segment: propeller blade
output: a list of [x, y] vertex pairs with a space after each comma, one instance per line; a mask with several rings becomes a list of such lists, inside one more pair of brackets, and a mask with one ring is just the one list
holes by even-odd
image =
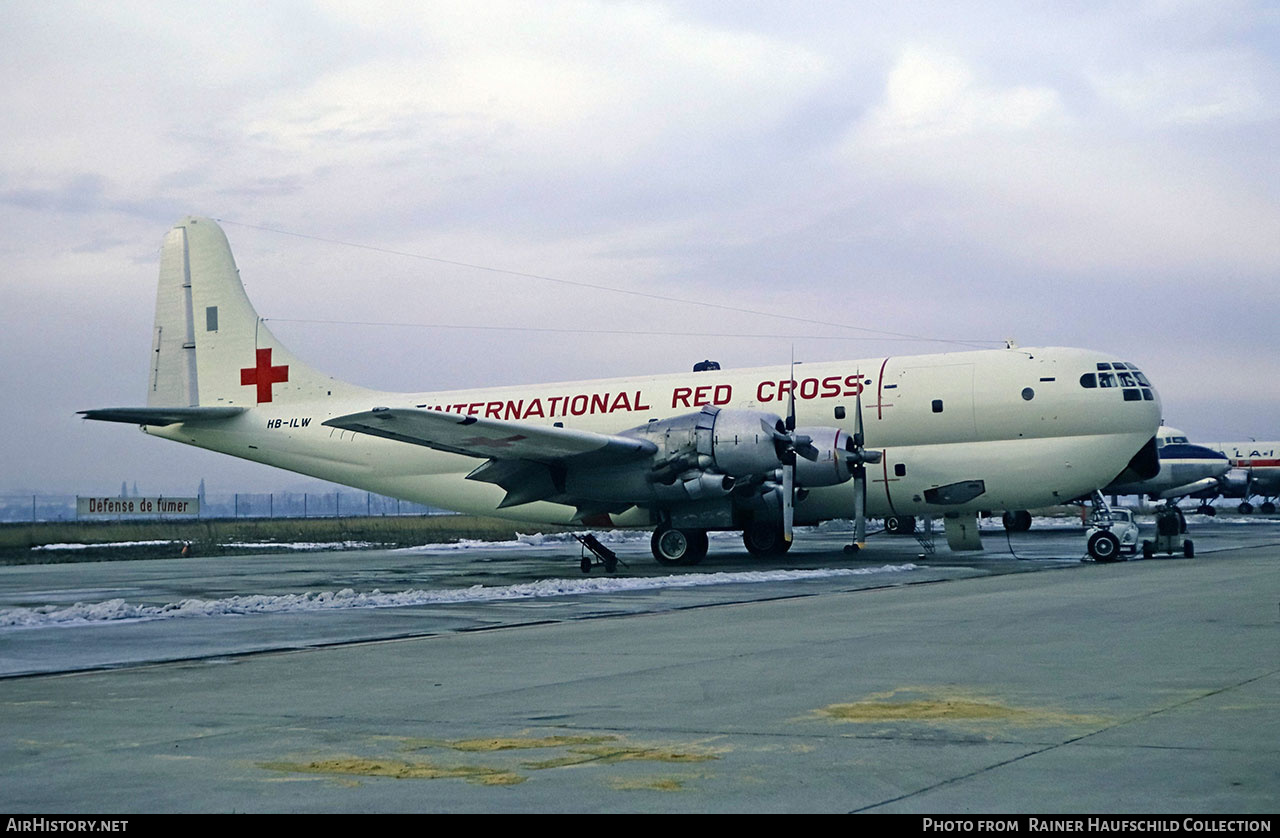
[[854, 543], [861, 547], [865, 544], [866, 538], [866, 468], [860, 464], [855, 467], [853, 476], [854, 486], [854, 510], [855, 528]]
[[793, 435], [792, 443], [793, 451], [808, 460], [813, 461], [817, 461], [820, 453], [817, 447], [812, 444], [812, 438], [807, 435]]
[[796, 427], [795, 404], [795, 389], [796, 383], [794, 379], [794, 347], [793, 347], [790, 365], [788, 394], [789, 396], [788, 411], [786, 419], [786, 430], [793, 433]]
[[783, 537], [786, 542], [791, 542], [793, 537], [794, 495], [794, 465], [783, 465], [782, 501], [783, 505]]
[[853, 436], [854, 447], [859, 450], [864, 446], [864, 431], [861, 396], [859, 391], [855, 398], [855, 430]]
[[865, 440], [861, 394], [860, 390], [855, 396], [855, 429], [852, 438], [852, 450], [849, 457], [853, 464], [851, 469], [854, 486], [854, 510], [855, 532], [854, 541], [860, 550], [864, 546], [866, 538], [866, 502], [867, 498], [866, 477], [866, 462], [877, 463], [882, 460], [882, 452], [878, 451], [866, 452], [865, 447]]

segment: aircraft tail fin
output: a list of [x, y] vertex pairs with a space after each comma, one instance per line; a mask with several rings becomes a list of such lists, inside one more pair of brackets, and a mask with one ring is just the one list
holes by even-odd
[[301, 362], [280, 343], [263, 322], [246, 295], [225, 234], [214, 220], [189, 216], [176, 224], [166, 235], [162, 248], [148, 396], [149, 407], [253, 407], [259, 404], [318, 399], [359, 389], [326, 376]]

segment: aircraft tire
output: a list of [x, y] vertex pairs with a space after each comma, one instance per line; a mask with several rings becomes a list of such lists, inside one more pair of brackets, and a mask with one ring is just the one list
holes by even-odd
[[743, 530], [743, 539], [744, 545], [750, 554], [758, 558], [774, 557], [783, 555], [790, 549], [792, 542], [785, 540], [781, 527], [763, 523], [753, 523]]
[[1025, 532], [1030, 530], [1032, 525], [1032, 518], [1030, 512], [1025, 510], [1010, 510], [1002, 514], [1002, 522], [1005, 529], [1009, 532]]
[[1253, 513], [1253, 506], [1246, 501], [1238, 505], [1238, 512], [1243, 515], [1248, 515]]
[[884, 527], [886, 532], [893, 535], [909, 535], [914, 533], [916, 524], [915, 520], [913, 516], [890, 516], [885, 518], [885, 522]]
[[1118, 561], [1120, 553], [1120, 541], [1111, 531], [1099, 531], [1089, 537], [1087, 545], [1088, 554], [1098, 563], [1108, 563]]
[[708, 548], [708, 538], [705, 530], [674, 528], [663, 524], [655, 530], [651, 539], [651, 551], [659, 564], [670, 566], [685, 566], [698, 564], [705, 556]]
[[1276, 514], [1276, 504], [1272, 502], [1268, 501], [1260, 505], [1259, 509], [1262, 514]]

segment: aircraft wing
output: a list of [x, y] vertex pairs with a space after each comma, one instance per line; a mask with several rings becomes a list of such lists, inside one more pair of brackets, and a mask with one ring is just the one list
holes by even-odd
[[588, 456], [600, 464], [626, 461], [654, 453], [657, 446], [646, 440], [623, 436], [506, 421], [425, 409], [375, 408], [369, 411], [345, 415], [326, 421], [325, 425], [473, 457], [497, 460], [523, 460], [549, 464], [572, 458]]
[[373, 410], [345, 415], [326, 421], [324, 425], [486, 460], [468, 475], [468, 479], [496, 484], [507, 491], [499, 509], [545, 499], [578, 506], [577, 520], [587, 520], [593, 514], [623, 510], [631, 504], [601, 504], [590, 498], [567, 495], [563, 483], [565, 461], [571, 460], [578, 465], [608, 465], [638, 460], [657, 451], [654, 443], [638, 438], [491, 419], [426, 409], [375, 408]]

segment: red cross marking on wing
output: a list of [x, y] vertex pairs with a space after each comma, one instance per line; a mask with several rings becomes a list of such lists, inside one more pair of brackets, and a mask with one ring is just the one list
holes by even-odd
[[271, 366], [272, 348], [261, 348], [256, 350], [256, 366], [241, 369], [241, 386], [256, 385], [257, 389], [257, 403], [271, 403], [273, 399], [271, 384], [288, 382], [288, 365]]

